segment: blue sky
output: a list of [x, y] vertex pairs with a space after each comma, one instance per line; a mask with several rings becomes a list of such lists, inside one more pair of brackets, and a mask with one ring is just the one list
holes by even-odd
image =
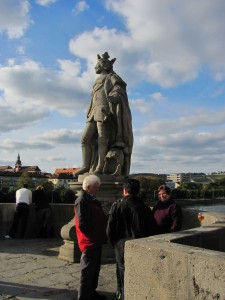
[[133, 122], [134, 142], [131, 166], [131, 173], [145, 172], [160, 173], [189, 172], [210, 172], [225, 171], [225, 25], [225, 0], [174, 0], [170, 1], [166, 0], [104, 0], [89, 1], [55, 0], [5, 0], [0, 3], [0, 165], [14, 165], [19, 152], [23, 165], [38, 165], [42, 171], [53, 172], [56, 168], [69, 167], [78, 167], [82, 165], [80, 140], [86, 119], [86, 111], [89, 103], [92, 86], [96, 78], [94, 69], [97, 55], [108, 51], [111, 59], [115, 57], [114, 70], [126, 81]]

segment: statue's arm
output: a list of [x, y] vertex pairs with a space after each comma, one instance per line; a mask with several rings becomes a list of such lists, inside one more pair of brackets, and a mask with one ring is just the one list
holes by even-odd
[[108, 101], [113, 104], [117, 104], [121, 102], [121, 99], [124, 92], [124, 89], [126, 89], [125, 83], [122, 80], [118, 75], [114, 73], [114, 74], [110, 76], [110, 84], [107, 86], [110, 86], [110, 90], [107, 97]]

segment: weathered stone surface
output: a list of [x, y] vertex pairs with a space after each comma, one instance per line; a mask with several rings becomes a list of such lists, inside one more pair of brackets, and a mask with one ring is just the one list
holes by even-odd
[[224, 244], [225, 236], [225, 216], [223, 215], [205, 212], [202, 227], [187, 230], [174, 233], [155, 236], [126, 242], [125, 249], [125, 299], [134, 300], [138, 299], [155, 300], [184, 300], [205, 299], [209, 300], [218, 299], [225, 300], [225, 248]]
[[92, 90], [90, 103], [87, 112], [87, 118], [81, 140], [82, 155], [83, 161], [81, 169], [75, 173], [76, 176], [87, 173], [102, 174], [109, 174], [116, 177], [121, 175], [125, 176], [129, 175], [133, 142], [132, 120], [126, 88], [126, 83], [113, 70], [113, 65], [116, 59], [109, 60], [110, 55], [106, 52], [101, 56], [97, 54], [97, 63], [95, 67], [96, 74], [100, 75], [95, 82]]
[[[79, 264], [71, 263], [58, 259], [59, 248], [63, 243], [61, 239], [47, 239], [43, 240], [39, 239], [23, 240], [6, 240], [0, 239], [0, 272], [1, 276], [0, 283], [0, 299], [23, 300], [38, 299], [45, 300], [49, 299], [54, 300], [69, 300], [76, 299], [80, 276], [79, 269]], [[101, 269], [99, 281], [98, 291], [106, 295], [109, 300], [114, 299], [114, 294], [116, 287], [115, 264], [103, 264]]]

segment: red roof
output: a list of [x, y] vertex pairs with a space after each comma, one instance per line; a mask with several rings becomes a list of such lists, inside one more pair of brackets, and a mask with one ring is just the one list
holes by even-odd
[[65, 174], [72, 174], [79, 170], [81, 168], [59, 168], [55, 170], [54, 175]]

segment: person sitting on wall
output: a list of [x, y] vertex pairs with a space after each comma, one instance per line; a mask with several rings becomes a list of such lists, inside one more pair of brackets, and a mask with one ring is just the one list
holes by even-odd
[[168, 186], [164, 185], [161, 185], [158, 189], [158, 194], [159, 200], [155, 206], [154, 205], [153, 210], [154, 218], [157, 224], [157, 230], [158, 234], [161, 234], [175, 232], [181, 230], [182, 224], [182, 210], [180, 206], [172, 199], [172, 194], [171, 190]]

